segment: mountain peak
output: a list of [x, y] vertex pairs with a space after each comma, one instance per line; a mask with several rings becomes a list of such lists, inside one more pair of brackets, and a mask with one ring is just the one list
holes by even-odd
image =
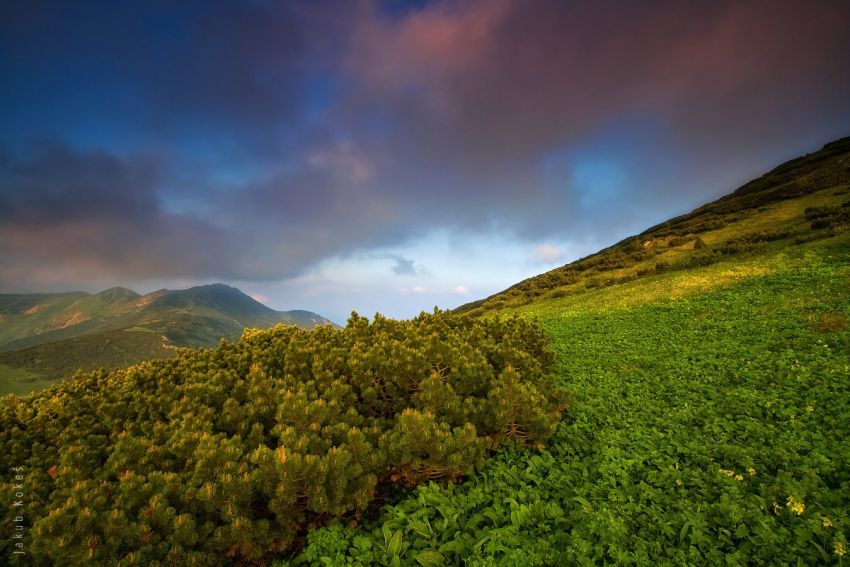
[[180, 290], [169, 290], [157, 296], [153, 301], [156, 305], [178, 308], [190, 308], [194, 306], [201, 305], [227, 313], [238, 319], [252, 316], [273, 315], [277, 312], [258, 302], [235, 287], [220, 283], [213, 283]]
[[183, 294], [195, 297], [217, 298], [243, 298], [253, 300], [239, 289], [229, 285], [221, 283], [214, 283], [195, 286], [182, 290], [176, 290], [169, 292]]
[[116, 286], [105, 290], [97, 294], [96, 297], [100, 297], [105, 299], [112, 300], [121, 298], [130, 299], [135, 299], [141, 297], [137, 292], [124, 287]]
[[223, 283], [214, 283], [208, 284], [194, 286], [184, 290], [176, 290], [178, 291], [190, 293], [202, 293], [225, 294], [237, 295], [235, 294], [245, 295], [240, 289]]

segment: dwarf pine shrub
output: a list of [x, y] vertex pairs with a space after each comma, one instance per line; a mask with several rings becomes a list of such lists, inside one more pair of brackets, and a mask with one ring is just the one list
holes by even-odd
[[[377, 316], [372, 322], [354, 313], [343, 330], [323, 326], [310, 331], [282, 325], [268, 331], [246, 330], [238, 343], [222, 342], [218, 349], [181, 350], [174, 359], [144, 363], [122, 371], [85, 373], [26, 399], [11, 395], [0, 399], [0, 452], [4, 461], [24, 468], [25, 504], [14, 512], [32, 521], [30, 555], [35, 565], [202, 565], [267, 563], [270, 556], [296, 544], [309, 528], [337, 518], [355, 522], [375, 499], [388, 491], [425, 482], [455, 480], [470, 473], [490, 449], [507, 442], [537, 446], [553, 433], [565, 404], [549, 373], [554, 358], [538, 326], [516, 318], [479, 320], [435, 310], [404, 322]], [[7, 518], [11, 502], [3, 501], [0, 510]]]

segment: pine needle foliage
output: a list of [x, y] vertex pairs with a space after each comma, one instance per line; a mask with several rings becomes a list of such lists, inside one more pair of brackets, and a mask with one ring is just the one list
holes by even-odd
[[[480, 320], [436, 310], [405, 322], [377, 316], [372, 322], [354, 313], [343, 330], [323, 326], [310, 331], [282, 324], [268, 331], [246, 330], [237, 344], [223, 341], [217, 349], [181, 350], [175, 358], [145, 363], [120, 371], [86, 373], [26, 399], [11, 395], [0, 399], [0, 453], [5, 461], [24, 468], [24, 507], [13, 512], [33, 522], [28, 534], [31, 558], [39, 565], [176, 565], [267, 564], [271, 556], [298, 545], [307, 529], [338, 518], [355, 523], [375, 499], [389, 491], [430, 481], [454, 481], [470, 473], [490, 450], [505, 442], [538, 446], [553, 433], [565, 408], [565, 399], [549, 372], [554, 359], [538, 326], [517, 318]], [[0, 513], [9, 518], [13, 511], [2, 501]]]

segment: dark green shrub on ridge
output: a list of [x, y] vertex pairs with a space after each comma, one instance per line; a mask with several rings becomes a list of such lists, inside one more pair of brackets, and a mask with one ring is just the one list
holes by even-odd
[[[554, 360], [539, 327], [519, 319], [479, 320], [437, 311], [404, 322], [376, 316], [373, 322], [353, 314], [344, 330], [322, 327], [309, 331], [282, 325], [268, 331], [246, 330], [239, 344], [223, 342], [218, 349], [183, 350], [174, 359], [143, 364], [121, 371], [85, 373], [31, 398], [5, 397], [0, 400], [0, 449], [4, 461], [24, 467], [26, 502], [20, 513], [32, 522], [29, 552], [35, 565], [179, 565], [260, 564], [299, 542], [309, 526], [321, 525], [336, 517], [355, 522], [382, 492], [428, 481], [456, 480], [472, 471], [490, 449], [506, 442], [538, 446], [555, 431], [565, 402], [548, 372]], [[5, 518], [10, 503], [2, 503]]]

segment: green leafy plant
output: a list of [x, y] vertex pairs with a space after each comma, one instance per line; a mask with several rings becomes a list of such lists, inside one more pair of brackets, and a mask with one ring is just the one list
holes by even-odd
[[[674, 289], [685, 281], [715, 282], [731, 266], [718, 264], [689, 271], [672, 271], [628, 284], [624, 289], [606, 288], [529, 305], [518, 311], [541, 322], [556, 352], [556, 375], [575, 396], [568, 415], [539, 454], [506, 446], [461, 484], [423, 484], [407, 497], [384, 507], [379, 520], [356, 527], [337, 526], [312, 532], [301, 557], [304, 564], [318, 564], [319, 550], [335, 565], [535, 565], [737, 565], [770, 564], [840, 565], [850, 547], [850, 456], [845, 439], [850, 438], [850, 393], [846, 381], [850, 364], [850, 287], [850, 248], [847, 235], [760, 257], [736, 258], [735, 271], [754, 274], [724, 285], [710, 285], [674, 299], [654, 293], [655, 287]], [[384, 551], [388, 533], [407, 547], [395, 560]]]

